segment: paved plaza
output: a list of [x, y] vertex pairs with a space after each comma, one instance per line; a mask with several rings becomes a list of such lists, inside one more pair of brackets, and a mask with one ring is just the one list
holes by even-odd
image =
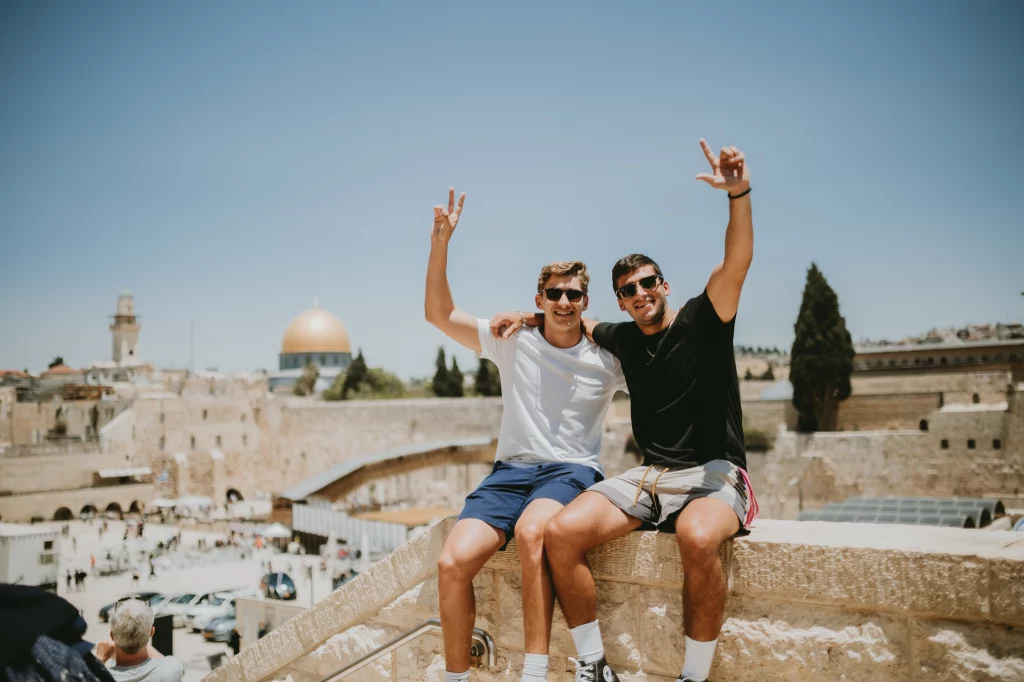
[[[282, 554], [265, 549], [257, 551], [248, 543], [243, 547], [215, 548], [216, 540], [227, 540], [225, 534], [183, 530], [180, 547], [155, 559], [156, 577], [150, 580], [148, 560], [140, 558], [142, 551], [156, 549], [157, 543], [169, 541], [179, 530], [177, 526], [146, 523], [143, 538], [130, 537], [124, 541], [125, 522], [108, 520], [108, 530], [100, 537], [99, 531], [102, 521], [90, 521], [70, 521], [70, 537], [61, 537], [61, 561], [58, 593], [78, 608], [88, 624], [86, 639], [95, 643], [109, 638], [109, 625], [99, 621], [98, 613], [101, 607], [135, 591], [174, 593], [258, 587], [268, 561], [272, 570], [288, 572], [296, 583], [299, 598], [290, 604], [311, 605], [313, 596], [320, 600], [331, 591], [329, 576], [321, 575], [319, 557]], [[197, 682], [210, 672], [209, 656], [230, 651], [225, 643], [206, 642], [200, 634], [179, 628], [174, 631], [173, 654], [184, 665], [186, 682]], [[125, 547], [136, 562], [140, 581], [133, 584], [131, 570], [118, 574], [102, 576], [88, 575], [82, 591], [68, 591], [64, 577], [69, 570], [82, 569], [89, 572], [91, 554], [101, 566], [109, 553], [116, 557]], [[313, 568], [313, 586], [311, 591], [307, 570]], [[198, 548], [201, 537], [208, 549]]]

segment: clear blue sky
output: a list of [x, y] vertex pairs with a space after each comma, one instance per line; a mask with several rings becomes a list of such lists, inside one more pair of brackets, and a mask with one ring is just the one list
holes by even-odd
[[[274, 368], [283, 329], [314, 300], [340, 317], [369, 362], [407, 377], [430, 375], [438, 344], [456, 348], [423, 320], [423, 288], [432, 205], [443, 202], [450, 184], [469, 196], [452, 248], [450, 274], [457, 305], [479, 316], [532, 305], [536, 274], [547, 261], [578, 257], [593, 271], [590, 315], [623, 320], [611, 294], [610, 267], [619, 257], [638, 250], [658, 259], [674, 289], [675, 305], [699, 292], [723, 250], [727, 200], [692, 177], [706, 168], [697, 140], [740, 146], [751, 164], [756, 244], [737, 324], [737, 344], [789, 346], [807, 266], [817, 261], [837, 293], [854, 338], [897, 338], [939, 326], [1024, 318], [1024, 230], [1021, 223], [1024, 6], [1019, 2], [730, 3], [728, 8], [697, 3], [482, 3], [22, 2], [0, 4], [0, 368], [41, 370], [58, 353], [76, 367], [110, 356], [108, 321], [119, 289], [132, 288], [142, 320], [141, 355], [160, 367], [188, 365], [190, 318], [196, 322], [196, 365], [231, 370]], [[459, 350], [460, 366], [476, 367], [471, 352]]]

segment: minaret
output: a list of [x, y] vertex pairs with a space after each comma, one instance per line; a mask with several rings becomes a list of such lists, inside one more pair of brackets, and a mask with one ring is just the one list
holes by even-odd
[[117, 312], [112, 317], [110, 328], [112, 335], [113, 348], [112, 359], [119, 364], [121, 364], [138, 357], [138, 337], [140, 328], [134, 310], [133, 296], [129, 290], [125, 289], [119, 295], [117, 301]]

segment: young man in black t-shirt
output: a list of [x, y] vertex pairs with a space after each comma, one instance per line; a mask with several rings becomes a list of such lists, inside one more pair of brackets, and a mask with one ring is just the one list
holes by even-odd
[[[588, 336], [619, 358], [630, 391], [633, 433], [643, 453], [643, 465], [592, 486], [547, 523], [544, 546], [558, 598], [576, 644], [579, 660], [576, 679], [609, 682], [619, 679], [607, 665], [597, 619], [595, 585], [585, 554], [588, 550], [643, 526], [677, 534], [684, 574], [684, 626], [687, 640], [681, 682], [703, 682], [708, 677], [722, 621], [727, 590], [718, 551], [721, 544], [749, 526], [758, 510], [747, 475], [738, 382], [733, 352], [733, 333], [740, 294], [753, 253], [749, 173], [743, 154], [734, 147], [723, 148], [717, 159], [703, 139], [700, 143], [713, 172], [696, 178], [728, 192], [730, 216], [725, 238], [725, 258], [714, 270], [703, 292], [675, 311], [667, 303], [670, 288], [656, 262], [638, 253], [623, 258], [613, 267], [612, 278], [620, 309], [628, 313], [633, 321], [614, 324], [583, 321]], [[512, 334], [523, 322], [519, 312], [495, 317], [491, 326], [496, 333]], [[533, 315], [525, 323], [539, 323]]]

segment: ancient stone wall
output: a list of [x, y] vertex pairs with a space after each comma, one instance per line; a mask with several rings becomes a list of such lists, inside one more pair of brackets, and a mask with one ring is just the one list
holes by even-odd
[[906, 430], [919, 428], [920, 420], [941, 406], [942, 393], [905, 393], [903, 394], [881, 394], [877, 395], [855, 394], [840, 404], [838, 416], [838, 429], [843, 431]]
[[13, 410], [16, 399], [16, 391], [14, 387], [0, 387], [0, 446], [7, 446], [13, 444]]
[[[18, 494], [51, 490], [64, 490], [89, 487], [94, 484], [97, 473], [104, 469], [124, 468], [126, 464], [122, 455], [101, 452], [97, 447], [80, 444], [64, 454], [17, 456], [0, 457], [0, 489]], [[50, 510], [46, 517], [50, 518], [54, 510]]]
[[[1024, 544], [1011, 532], [893, 526], [883, 535], [872, 525], [760, 521], [750, 536], [733, 541], [723, 549], [723, 568], [730, 592], [710, 679], [749, 682], [772, 680], [845, 680], [853, 682], [977, 680], [1016, 681], [1024, 677]], [[262, 610], [259, 601], [238, 605], [243, 640], [243, 652], [207, 677], [207, 682], [256, 682], [262, 680], [314, 682], [438, 613], [435, 563], [452, 522], [451, 518], [392, 554], [309, 610], [282, 623], [256, 644], [245, 609]], [[681, 574], [677, 545], [671, 535], [636, 531], [590, 553], [588, 559], [595, 575], [606, 656], [623, 681], [673, 682], [681, 668], [683, 652]], [[524, 660], [520, 570], [514, 544], [487, 563], [474, 582], [477, 601], [476, 627], [489, 631], [497, 645], [497, 667], [473, 669], [474, 681], [519, 680]], [[439, 634], [428, 634], [410, 642], [346, 679], [360, 681], [423, 682], [443, 679], [443, 646]], [[564, 620], [557, 606], [551, 641], [549, 681], [567, 682], [573, 679], [569, 657], [576, 653]]]
[[10, 496], [0, 496], [0, 517], [3, 521], [26, 522], [35, 517], [51, 520], [58, 509], [67, 508], [76, 517], [86, 505], [92, 505], [102, 512], [111, 503], [117, 503], [123, 511], [128, 511], [133, 503], [144, 507], [145, 503], [155, 497], [153, 484], [129, 484], [53, 492], [41, 492]]
[[950, 369], [924, 371], [917, 373], [913, 370], [904, 370], [875, 374], [854, 374], [851, 379], [853, 395], [944, 393], [945, 403], [971, 403], [975, 393], [982, 403], [998, 403], [1006, 400], [1006, 388], [1012, 381], [1012, 372], [1008, 370], [977, 370], [967, 371]]
[[12, 411], [11, 440], [15, 445], [35, 443], [35, 434], [40, 431], [44, 438], [46, 433], [54, 429], [57, 423], [57, 412], [61, 413], [61, 419], [66, 426], [66, 436], [76, 438], [98, 435], [91, 430], [91, 409], [97, 405], [97, 430], [101, 429], [131, 405], [127, 402], [118, 400], [105, 401], [58, 401], [35, 403], [14, 403]]

